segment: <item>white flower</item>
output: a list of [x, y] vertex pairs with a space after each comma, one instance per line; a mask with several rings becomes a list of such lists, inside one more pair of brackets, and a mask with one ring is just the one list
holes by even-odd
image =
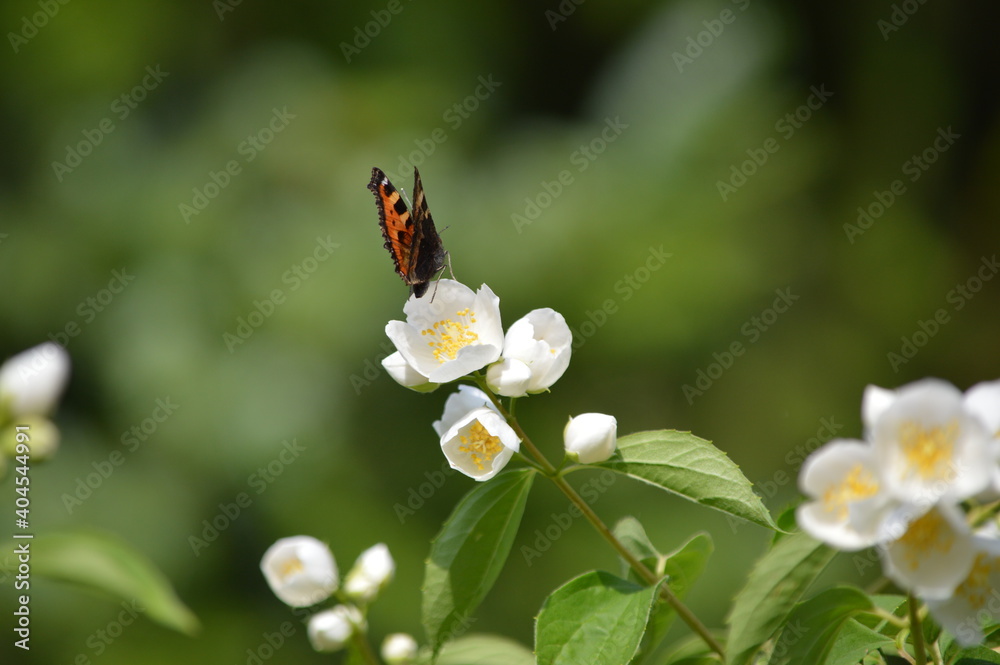
[[799, 476], [800, 491], [814, 500], [799, 506], [796, 515], [799, 526], [813, 537], [842, 550], [857, 550], [876, 544], [890, 503], [887, 494], [883, 491], [873, 449], [865, 442], [839, 439], [828, 443], [809, 456], [802, 466]]
[[333, 652], [343, 648], [356, 630], [364, 630], [366, 626], [363, 615], [356, 607], [344, 605], [338, 605], [333, 608], [316, 614], [310, 617], [307, 627], [307, 631], [310, 642], [315, 650], [321, 652]]
[[[568, 367], [571, 354], [572, 334], [563, 316], [549, 308], [535, 309], [509, 327], [504, 340], [503, 365], [495, 370], [491, 367], [487, 375], [490, 388], [504, 396], [520, 397], [528, 393], [544, 392], [559, 379]], [[526, 369], [528, 378], [523, 378]]]
[[278, 540], [266, 551], [261, 561], [261, 569], [271, 589], [280, 600], [293, 607], [305, 607], [313, 605], [326, 599], [335, 591], [338, 585], [338, 570], [333, 556], [327, 545], [310, 536], [294, 536]]
[[432, 298], [410, 298], [404, 306], [407, 321], [389, 321], [385, 332], [410, 367], [432, 383], [446, 383], [478, 370], [499, 359], [503, 345], [503, 335], [498, 298], [485, 284], [475, 293], [466, 286], [454, 280], [443, 279], [438, 282], [436, 297]]
[[35, 415], [46, 415], [52, 411], [68, 380], [70, 365], [69, 355], [63, 347], [52, 342], [47, 342], [17, 354], [10, 358], [0, 366], [0, 409], [6, 402], [8, 411], [12, 416]]
[[345, 579], [344, 590], [351, 597], [356, 599], [360, 602], [367, 603], [374, 599], [380, 590], [391, 581], [395, 571], [395, 563], [386, 545], [379, 543], [362, 553]]
[[915, 519], [905, 519], [898, 525], [886, 524], [887, 535], [894, 536], [901, 532], [901, 536], [885, 544], [880, 550], [885, 574], [902, 588], [928, 600], [945, 600], [952, 596], [957, 586], [969, 575], [976, 553], [971, 532], [965, 521], [964, 516], [958, 508], [948, 503], [940, 503]]
[[942, 600], [927, 600], [928, 608], [937, 621], [953, 635], [961, 646], [968, 647], [982, 643], [984, 638], [983, 627], [996, 624], [1000, 619], [1000, 603], [996, 602], [1000, 597], [997, 590], [1000, 586], [1000, 544], [993, 529], [990, 535], [978, 534], [972, 538], [975, 555], [970, 571], [951, 596]]
[[520, 441], [515, 432], [489, 401], [485, 393], [475, 388], [462, 385], [446, 402], [442, 419], [433, 423], [434, 428], [441, 438], [442, 449], [451, 467], [478, 481], [485, 481], [496, 475], [507, 463], [519, 447]]
[[437, 389], [440, 384], [428, 382], [427, 378], [415, 370], [398, 351], [382, 359], [382, 364], [391, 378], [404, 387], [409, 388], [417, 392], [431, 392]]
[[959, 390], [944, 381], [927, 379], [899, 388], [890, 398], [878, 390], [869, 389], [865, 394], [863, 413], [870, 430], [870, 438], [876, 462], [886, 488], [902, 501], [921, 505], [925, 511], [939, 499], [958, 501], [971, 497], [986, 488], [992, 482], [995, 463], [991, 437], [980, 418], [970, 413]]
[[613, 416], [596, 413], [586, 413], [575, 417], [571, 417], [564, 429], [564, 439], [566, 452], [571, 455], [575, 455], [581, 463], [590, 464], [607, 460], [614, 454], [617, 442], [617, 422]]
[[403, 665], [412, 661], [416, 658], [418, 646], [414, 638], [407, 634], [403, 633], [396, 633], [386, 637], [381, 648], [381, 654], [383, 659], [390, 665]]

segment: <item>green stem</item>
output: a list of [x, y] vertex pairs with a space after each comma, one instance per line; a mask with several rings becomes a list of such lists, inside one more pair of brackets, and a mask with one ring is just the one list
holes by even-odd
[[[640, 577], [649, 585], [659, 584], [660, 579], [622, 544], [600, 518], [534, 444], [514, 417], [505, 408], [500, 400], [488, 387], [483, 376], [474, 377], [477, 384], [490, 399], [507, 421], [521, 440], [521, 445], [537, 462], [538, 466], [575, 505], [598, 532]], [[673, 593], [665, 583], [659, 587], [659, 595], [695, 633], [699, 635], [706, 644], [724, 660], [725, 656], [723, 648], [703, 623]]]
[[915, 654], [915, 661], [916, 665], [927, 665], [926, 652], [921, 623], [915, 597], [911, 594], [908, 595], [908, 604], [910, 624], [910, 631], [913, 638], [913, 642]]
[[379, 661], [374, 652], [372, 646], [368, 641], [367, 634], [355, 628], [352, 638], [354, 645], [364, 662], [370, 665], [380, 665]]

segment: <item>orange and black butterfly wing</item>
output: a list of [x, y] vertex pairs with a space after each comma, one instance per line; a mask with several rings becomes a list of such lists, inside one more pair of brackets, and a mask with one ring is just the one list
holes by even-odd
[[442, 271], [445, 265], [446, 254], [430, 213], [419, 173], [415, 167], [415, 174], [413, 206], [413, 223], [418, 232], [414, 234], [414, 242], [417, 249], [414, 258], [411, 272], [413, 292], [417, 297], [421, 297], [427, 290], [429, 281]]
[[[419, 255], [422, 227], [416, 224], [400, 194], [391, 183], [383, 171], [373, 167], [371, 180], [368, 187], [375, 195], [380, 225], [384, 239], [384, 245], [393, 259], [396, 271], [406, 284], [410, 285], [415, 293], [417, 289], [414, 270]], [[421, 293], [426, 290], [426, 283]]]

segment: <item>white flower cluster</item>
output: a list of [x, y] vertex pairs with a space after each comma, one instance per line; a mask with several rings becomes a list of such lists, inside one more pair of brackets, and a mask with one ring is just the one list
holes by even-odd
[[885, 574], [900, 587], [924, 600], [937, 620], [965, 646], [982, 642], [984, 625], [1000, 620], [1000, 531], [993, 520], [982, 527], [979, 507], [1000, 497], [1000, 381], [978, 384], [964, 394], [947, 382], [928, 378], [892, 391], [869, 385], [861, 404], [866, 440], [835, 439], [813, 453], [804, 463], [799, 476], [800, 490], [812, 500], [798, 507], [797, 523], [812, 536], [841, 550], [855, 550], [877, 545]]
[[[511, 325], [504, 335], [498, 298], [486, 284], [476, 292], [455, 280], [441, 279], [432, 297], [410, 298], [404, 307], [406, 321], [389, 321], [385, 332], [398, 350], [382, 362], [387, 371], [399, 384], [422, 393], [434, 390], [441, 384], [465, 377], [484, 369], [486, 386], [496, 395], [515, 398], [547, 391], [567, 370], [571, 356], [572, 334], [563, 316], [550, 308], [535, 309]], [[458, 392], [447, 398], [442, 418], [432, 424], [451, 467], [480, 482], [495, 476], [519, 450], [521, 439], [485, 391], [461, 385]], [[583, 463], [602, 462], [614, 453], [616, 442], [616, 419], [600, 414], [584, 414], [571, 421], [566, 430], [566, 452]]]
[[341, 590], [338, 569], [332, 553], [326, 544], [311, 536], [294, 536], [278, 540], [263, 555], [260, 566], [266, 580], [277, 597], [291, 607], [309, 607], [326, 600], [339, 591], [338, 598], [344, 602], [330, 609], [311, 615], [307, 628], [310, 642], [317, 651], [330, 652], [343, 648], [355, 633], [367, 630], [364, 610], [391, 580], [395, 571], [395, 564], [386, 545], [379, 543], [361, 554], [348, 574]]

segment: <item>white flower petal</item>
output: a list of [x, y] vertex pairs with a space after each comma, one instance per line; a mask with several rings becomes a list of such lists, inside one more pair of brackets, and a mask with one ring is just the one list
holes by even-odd
[[531, 376], [526, 392], [535, 393], [545, 391], [561, 377], [568, 367], [571, 354], [572, 334], [563, 316], [549, 307], [534, 310], [510, 326], [505, 337], [503, 357], [507, 359], [519, 360], [529, 367]]
[[395, 571], [395, 563], [386, 545], [379, 543], [362, 553], [345, 579], [344, 590], [348, 595], [365, 603], [369, 602], [375, 598], [380, 590], [391, 581]]
[[415, 370], [398, 351], [382, 359], [382, 365], [390, 376], [398, 383], [403, 386], [419, 392], [430, 392], [438, 388], [439, 384], [429, 382], [426, 377]]
[[487, 395], [481, 390], [475, 387], [463, 384], [458, 386], [458, 390], [447, 398], [441, 420], [435, 421], [432, 426], [439, 437], [443, 435], [471, 411], [484, 406], [497, 411]]
[[10, 414], [15, 416], [38, 415], [47, 415], [53, 411], [69, 377], [70, 365], [69, 355], [63, 347], [52, 342], [47, 342], [22, 352], [6, 360], [0, 368], [0, 408], [7, 402]]
[[575, 455], [581, 463], [592, 464], [607, 460], [613, 455], [616, 448], [617, 438], [617, 421], [613, 416], [597, 413], [586, 413], [570, 418], [564, 429], [564, 443], [566, 452]]
[[896, 392], [873, 385], [868, 385], [863, 393], [862, 406], [862, 418], [866, 433], [870, 431], [874, 424], [896, 398]]
[[513, 358], [504, 358], [499, 361], [490, 365], [487, 371], [487, 383], [492, 391], [497, 394], [508, 397], [521, 397], [526, 395], [532, 378], [532, 371], [526, 363]]
[[978, 383], [966, 392], [964, 398], [967, 409], [982, 420], [987, 430], [995, 438], [1000, 438], [1000, 381]]
[[336, 590], [338, 583], [338, 572], [334, 558], [327, 545], [310, 536], [294, 536], [277, 540], [263, 555], [260, 567], [271, 589], [280, 600], [293, 607], [305, 607], [313, 605], [326, 599]]

